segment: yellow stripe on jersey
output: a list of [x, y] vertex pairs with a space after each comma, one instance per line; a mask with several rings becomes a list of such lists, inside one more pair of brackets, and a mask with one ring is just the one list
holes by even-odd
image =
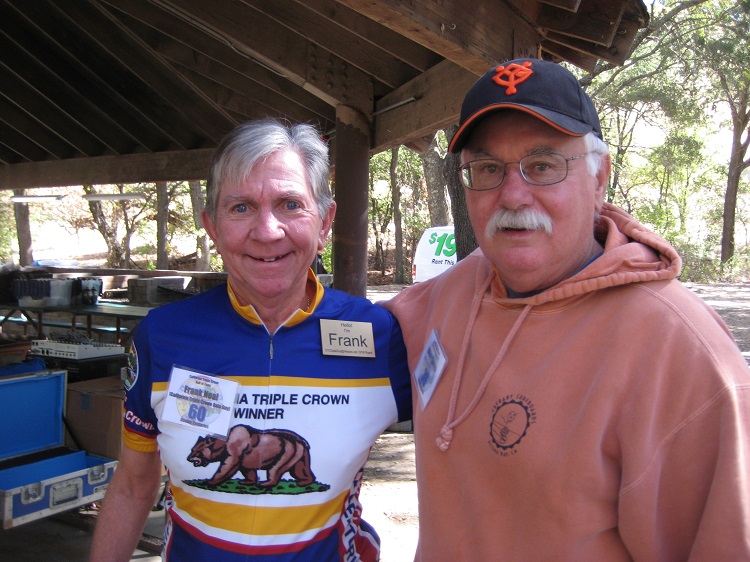
[[156, 437], [146, 437], [128, 430], [127, 428], [123, 427], [122, 436], [123, 441], [126, 446], [131, 449], [142, 452], [155, 452], [158, 448]]
[[[359, 388], [386, 387], [390, 386], [390, 379], [386, 377], [367, 379], [323, 379], [299, 377], [275, 376], [268, 377], [220, 377], [225, 379], [234, 381], [245, 387], [265, 387], [272, 386], [332, 388], [338, 387], [345, 388]], [[169, 384], [168, 382], [157, 382], [153, 383], [152, 388], [153, 392], [166, 392]]]
[[[386, 377], [369, 379], [322, 379], [299, 377], [270, 376], [270, 385], [275, 386], [285, 386], [302, 387], [306, 386], [313, 387], [328, 387], [361, 388], [390, 386], [390, 379]], [[247, 384], [244, 378], [241, 377], [236, 379], [241, 385]]]
[[265, 507], [245, 506], [215, 502], [194, 496], [185, 490], [172, 483], [170, 489], [178, 506], [197, 520], [209, 526], [235, 533], [260, 536], [267, 536], [305, 533], [315, 529], [323, 529], [332, 519], [340, 514], [343, 505], [349, 494], [348, 490], [327, 503], [304, 506]]

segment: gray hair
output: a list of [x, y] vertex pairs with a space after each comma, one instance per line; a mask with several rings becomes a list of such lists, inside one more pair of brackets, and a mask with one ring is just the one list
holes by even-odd
[[589, 152], [585, 159], [587, 164], [588, 170], [591, 175], [596, 176], [598, 173], [605, 160], [605, 156], [610, 153], [608, 145], [601, 139], [592, 132], [586, 134], [583, 138], [587, 152]]
[[[605, 156], [609, 155], [610, 151], [608, 145], [601, 139], [592, 132], [584, 136], [585, 145], [587, 152], [591, 152], [585, 158], [588, 170], [592, 176], [596, 176], [605, 161]], [[596, 211], [594, 215], [594, 231], [601, 227], [601, 211]]]
[[310, 183], [320, 217], [324, 217], [333, 203], [329, 182], [329, 167], [328, 146], [319, 133], [313, 126], [306, 124], [285, 124], [275, 119], [264, 119], [244, 123], [235, 128], [222, 139], [213, 156], [208, 175], [205, 211], [212, 220], [216, 221], [216, 208], [220, 187], [226, 183], [239, 183], [248, 175], [253, 167], [279, 150], [291, 150], [299, 154], [304, 164], [307, 179]]

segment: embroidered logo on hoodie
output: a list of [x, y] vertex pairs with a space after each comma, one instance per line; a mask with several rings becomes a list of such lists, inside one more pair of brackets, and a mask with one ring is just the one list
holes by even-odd
[[520, 394], [504, 396], [494, 404], [490, 428], [490, 439], [488, 443], [493, 452], [502, 456], [508, 456], [517, 452], [516, 446], [522, 441], [531, 425], [536, 422], [536, 410], [534, 405], [528, 397]]

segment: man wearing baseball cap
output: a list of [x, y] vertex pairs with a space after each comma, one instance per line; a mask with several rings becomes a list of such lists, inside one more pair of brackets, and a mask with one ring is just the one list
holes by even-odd
[[461, 154], [459, 172], [479, 249], [440, 276], [407, 289], [386, 305], [399, 319], [407, 344], [413, 387], [419, 509], [418, 561], [560, 560], [750, 560], [750, 373], [726, 326], [713, 311], [677, 280], [682, 261], [670, 244], [605, 199], [611, 163], [595, 107], [570, 71], [548, 60], [518, 59], [496, 66], [479, 79], [466, 96], [450, 151]]

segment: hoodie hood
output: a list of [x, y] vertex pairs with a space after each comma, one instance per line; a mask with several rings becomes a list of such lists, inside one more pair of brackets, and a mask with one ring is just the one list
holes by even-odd
[[[531, 304], [535, 306], [584, 295], [596, 290], [632, 283], [674, 279], [680, 274], [682, 264], [681, 259], [674, 248], [662, 237], [646, 228], [628, 213], [609, 203], [604, 203], [601, 214], [595, 229], [595, 236], [605, 249], [602, 255], [573, 276], [531, 297], [511, 300], [518, 304]], [[493, 275], [491, 290], [493, 298], [508, 299], [507, 293], [500, 275], [483, 257], [480, 249], [472, 253], [483, 260], [486, 267], [480, 267], [477, 272], [484, 282], [484, 275]]]

